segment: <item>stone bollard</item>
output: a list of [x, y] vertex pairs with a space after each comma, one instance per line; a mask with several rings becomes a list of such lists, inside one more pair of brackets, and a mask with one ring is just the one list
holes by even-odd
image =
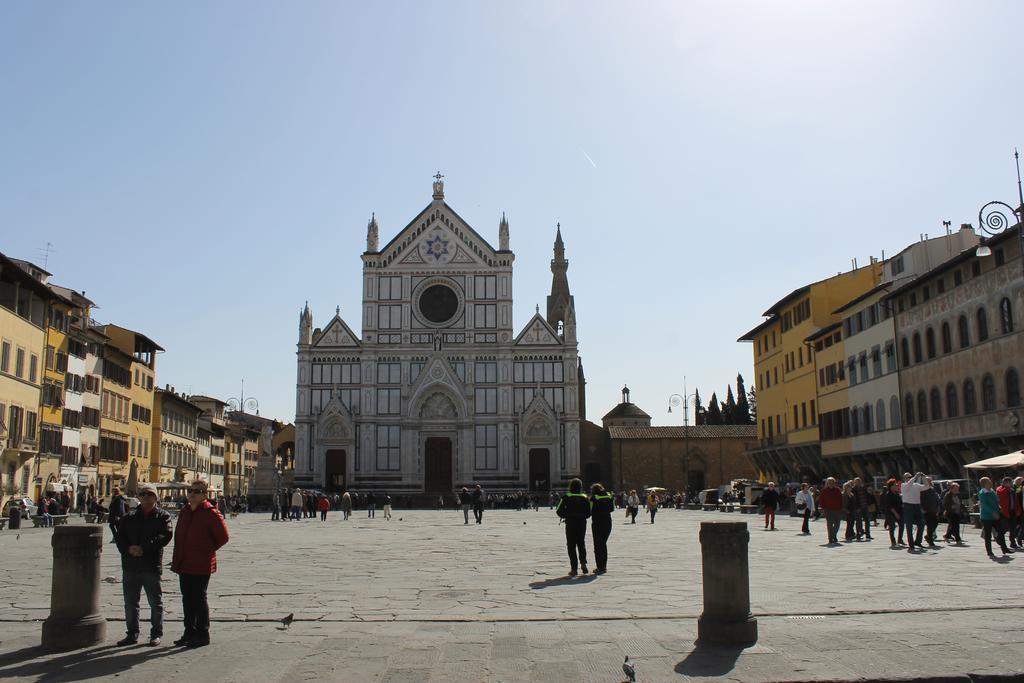
[[698, 621], [698, 642], [708, 644], [750, 645], [757, 641], [757, 621], [752, 616], [750, 609], [748, 553], [749, 535], [746, 522], [702, 522], [699, 537], [702, 549], [703, 593], [704, 610]]
[[104, 642], [106, 620], [99, 612], [100, 557], [103, 545], [104, 527], [90, 525], [86, 526], [62, 526], [54, 529], [52, 538], [53, 556], [53, 566], [51, 596], [51, 613], [42, 626], [42, 648], [54, 651], [74, 650]]

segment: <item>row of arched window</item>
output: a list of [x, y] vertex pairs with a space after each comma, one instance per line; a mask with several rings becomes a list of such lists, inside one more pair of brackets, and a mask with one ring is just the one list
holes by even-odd
[[[972, 415], [979, 411], [977, 391], [973, 379], [968, 378], [958, 387], [953, 381], [947, 384], [944, 393], [936, 385], [927, 393], [920, 389], [915, 396], [908, 392], [904, 397], [904, 415], [907, 424], [920, 423], [948, 418], [955, 418], [961, 415]], [[1018, 371], [1014, 368], [1010, 368], [1003, 374], [1006, 407], [1017, 407], [1021, 405], [1021, 398]], [[991, 374], [984, 374], [981, 384], [981, 411], [990, 411], [997, 409], [997, 391], [996, 382]]]
[[852, 406], [850, 412], [850, 434], [855, 435], [864, 434], [898, 428], [901, 426], [900, 402], [897, 396], [893, 395], [889, 400], [887, 417], [886, 401], [879, 398], [873, 407], [870, 403], [866, 403], [861, 406]]
[[[903, 337], [901, 341], [901, 359], [903, 367], [910, 367], [912, 358], [914, 364], [934, 358], [938, 355], [939, 343], [941, 341], [941, 353], [946, 354], [953, 352], [953, 337], [950, 321], [944, 321], [940, 328], [940, 339], [937, 340], [935, 330], [931, 326], [927, 326], [923, 339], [920, 332], [914, 332], [911, 338]], [[976, 339], [978, 343], [985, 341], [989, 338], [989, 327], [987, 309], [983, 306], [977, 309], [974, 316]], [[1014, 329], [1013, 312], [1010, 300], [1004, 297], [1000, 302], [999, 308], [1000, 316], [1000, 329], [1003, 334], [1011, 333]], [[971, 343], [971, 326], [967, 315], [960, 315], [957, 321], [957, 339], [958, 349], [966, 349]]]

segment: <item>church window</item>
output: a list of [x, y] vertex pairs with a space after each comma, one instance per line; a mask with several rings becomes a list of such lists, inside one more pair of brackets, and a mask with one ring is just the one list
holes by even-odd
[[401, 367], [400, 363], [394, 362], [377, 363], [377, 384], [401, 384]]
[[391, 425], [377, 425], [377, 432], [376, 469], [396, 471], [400, 469], [400, 427]]
[[415, 383], [417, 379], [425, 364], [423, 361], [414, 361], [410, 363], [410, 376], [409, 380], [410, 384]]
[[457, 313], [459, 306], [458, 295], [449, 287], [442, 284], [435, 284], [426, 288], [419, 297], [418, 305], [420, 313], [431, 323], [440, 324], [448, 321]]
[[465, 382], [466, 380], [465, 365], [465, 361], [460, 361], [453, 360], [449, 361], [453, 371], [460, 381]]
[[496, 299], [496, 276], [475, 276], [474, 294], [477, 299]]
[[378, 308], [378, 329], [398, 329], [402, 327], [401, 312], [401, 305], [380, 305]]
[[475, 429], [475, 468], [478, 470], [490, 470], [497, 469], [498, 465], [497, 456], [497, 425], [478, 425]]
[[478, 414], [497, 414], [497, 388], [477, 388], [475, 391], [475, 412]]
[[474, 308], [474, 320], [476, 328], [496, 328], [496, 304], [476, 304]]
[[497, 383], [497, 362], [476, 362], [474, 368], [474, 381], [477, 383]]
[[396, 415], [400, 413], [400, 389], [377, 389], [377, 415]]
[[398, 300], [402, 298], [402, 278], [399, 276], [379, 276], [379, 294], [378, 298], [382, 300]]

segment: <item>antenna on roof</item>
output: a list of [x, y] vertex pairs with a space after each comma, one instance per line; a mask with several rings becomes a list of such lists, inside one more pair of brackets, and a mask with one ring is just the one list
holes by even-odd
[[1016, 147], [1015, 149], [1014, 156], [1015, 160], [1018, 180], [1018, 194], [1021, 207], [1024, 207], [1024, 191], [1022, 191], [1021, 178], [1020, 166], [1019, 159], [1019, 153]]
[[52, 242], [47, 241], [45, 248], [38, 248], [35, 250], [43, 255], [43, 269], [46, 270], [48, 262], [48, 258], [51, 253], [56, 254], [57, 250], [53, 248]]

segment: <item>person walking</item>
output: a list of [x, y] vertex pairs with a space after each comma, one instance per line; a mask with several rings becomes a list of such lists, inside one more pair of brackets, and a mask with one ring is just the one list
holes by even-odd
[[482, 524], [482, 518], [484, 510], [485, 498], [485, 494], [480, 484], [476, 484], [472, 494], [473, 510], [475, 518], [476, 524]]
[[636, 524], [635, 520], [638, 513], [640, 501], [635, 489], [629, 491], [629, 495], [627, 499], [626, 515], [631, 519], [631, 524]]
[[926, 488], [922, 490], [920, 500], [926, 528], [925, 535], [925, 540], [930, 548], [938, 548], [935, 542], [936, 538], [936, 531], [939, 521], [939, 515], [941, 504], [938, 492], [933, 488], [931, 478], [926, 478]]
[[954, 482], [950, 485], [950, 489], [943, 498], [943, 508], [947, 522], [947, 527], [943, 538], [947, 542], [955, 541], [956, 545], [963, 545], [960, 533], [960, 524], [963, 513], [963, 506], [960, 497], [960, 488], [959, 484]]
[[810, 492], [808, 483], [803, 483], [800, 490], [795, 497], [795, 503], [797, 511], [801, 513], [803, 520], [801, 533], [805, 535], [810, 535], [809, 522], [811, 516], [814, 512], [815, 507], [813, 494]]
[[157, 490], [152, 484], [144, 483], [139, 486], [139, 506], [120, 520], [115, 536], [117, 547], [121, 555], [122, 577], [122, 587], [125, 609], [126, 637], [118, 642], [119, 646], [135, 645], [138, 641], [140, 630], [140, 596], [144, 588], [150, 608], [150, 631], [148, 645], [159, 646], [163, 633], [163, 603], [161, 581], [163, 550], [173, 536], [170, 514], [157, 506]]
[[368, 514], [368, 518], [375, 518], [376, 503], [376, 499], [375, 495], [371, 490], [366, 496], [366, 501]]
[[229, 541], [229, 532], [223, 516], [207, 499], [208, 483], [204, 480], [195, 480], [188, 489], [188, 505], [180, 511], [174, 533], [174, 546], [171, 569], [179, 575], [179, 584], [182, 600], [184, 631], [182, 637], [175, 641], [175, 645], [193, 648], [207, 646], [210, 641], [207, 590], [211, 575], [217, 571], [216, 551]]
[[303, 507], [303, 500], [302, 491], [299, 489], [295, 489], [292, 494], [291, 499], [291, 513], [292, 519], [297, 520], [302, 519], [300, 517]]
[[[890, 478], [887, 482], [887, 489], [883, 499], [883, 508], [885, 516], [885, 522], [889, 535], [892, 549], [898, 548], [903, 542], [902, 501], [898, 490], [899, 484], [895, 478]], [[899, 538], [897, 543], [897, 529]]]
[[472, 497], [467, 487], [463, 487], [458, 495], [458, 499], [464, 514], [464, 524], [468, 525], [468, 518], [472, 503]]
[[565, 521], [565, 533], [570, 566], [569, 576], [576, 576], [580, 567], [583, 574], [588, 574], [585, 540], [587, 519], [591, 514], [591, 505], [586, 495], [582, 493], [582, 481], [576, 477], [569, 481], [569, 491], [562, 496], [556, 508], [556, 514]]
[[853, 481], [853, 486], [852, 490], [857, 502], [857, 512], [859, 515], [856, 520], [856, 527], [857, 539], [860, 540], [862, 536], [868, 540], [872, 540], [871, 531], [872, 516], [871, 505], [872, 501], [868, 491], [864, 485], [861, 477], [855, 477]]
[[326, 521], [327, 517], [327, 514], [331, 507], [330, 499], [325, 495], [321, 495], [317, 504], [319, 510], [320, 516], [320, 521]]
[[612, 517], [615, 507], [613, 493], [605, 490], [602, 484], [596, 483], [592, 486], [590, 501], [592, 524], [593, 545], [596, 565], [595, 574], [606, 574], [608, 553], [607, 548], [607, 542], [612, 530]]
[[924, 520], [920, 502], [921, 493], [926, 487], [926, 476], [920, 472], [912, 476], [908, 472], [904, 476], [905, 480], [901, 489], [903, 513], [903, 521], [907, 535], [908, 552], [914, 552], [915, 547], [921, 547], [924, 524]]
[[655, 524], [655, 517], [658, 510], [658, 499], [656, 492], [652, 491], [648, 494], [646, 503], [650, 517], [650, 523]]
[[845, 528], [844, 538], [846, 542], [853, 542], [855, 535], [854, 528], [855, 520], [859, 515], [856, 498], [853, 492], [853, 480], [843, 483], [842, 492], [844, 502]]
[[780, 496], [776, 488], [775, 482], [769, 482], [766, 490], [762, 493], [761, 500], [764, 510], [764, 529], [775, 530], [775, 514], [780, 502]]
[[838, 487], [835, 477], [828, 477], [825, 486], [819, 495], [818, 507], [822, 510], [826, 518], [828, 541], [829, 545], [835, 545], [839, 543], [838, 534], [844, 511], [844, 500], [842, 492]]
[[1002, 479], [1001, 484], [995, 489], [999, 500], [1000, 514], [1000, 531], [1009, 535], [1010, 547], [1018, 551], [1020, 547], [1017, 542], [1015, 531], [1015, 523], [1017, 516], [1017, 501], [1015, 493], [1012, 487], [1012, 479], [1007, 476]]
[[987, 556], [994, 557], [992, 550], [992, 535], [995, 530], [998, 544], [1003, 555], [1008, 555], [1010, 551], [1005, 544], [1002, 527], [1000, 523], [1001, 514], [998, 494], [992, 487], [992, 480], [988, 477], [982, 477], [979, 481], [982, 488], [977, 495], [978, 499], [979, 511], [983, 529], [982, 533], [985, 544]]
[[343, 521], [347, 521], [350, 517], [352, 510], [352, 501], [350, 492], [346, 491], [342, 494], [341, 501], [341, 509], [343, 513]]
[[119, 487], [115, 486], [113, 489], [113, 493], [108, 510], [108, 525], [112, 532], [113, 536], [110, 543], [116, 543], [117, 526], [121, 518], [127, 514], [127, 503]]
[[276, 521], [280, 519], [281, 512], [280, 501], [278, 493], [275, 493], [272, 497], [272, 512], [271, 521]]
[[383, 497], [383, 506], [384, 518], [388, 521], [390, 521], [392, 516], [392, 500], [389, 494], [385, 493]]

